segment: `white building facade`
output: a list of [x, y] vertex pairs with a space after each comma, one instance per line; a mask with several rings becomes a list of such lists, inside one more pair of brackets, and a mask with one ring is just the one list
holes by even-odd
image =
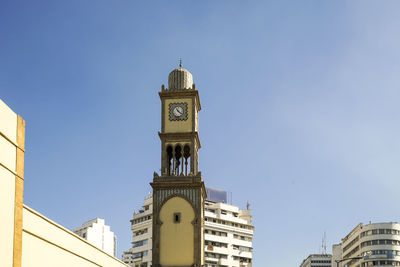
[[[218, 199], [207, 199], [205, 205], [205, 229], [204, 233], [205, 243], [204, 253], [205, 259], [205, 266], [212, 267], [252, 267], [252, 254], [253, 252], [252, 243], [254, 232], [254, 227], [251, 223], [252, 217], [249, 210], [240, 210], [237, 206], [226, 204], [226, 195], [222, 202], [214, 202]], [[151, 252], [152, 246], [152, 196], [150, 195], [145, 199], [143, 207], [138, 213], [134, 213], [131, 223], [131, 227], [133, 235], [132, 242], [132, 248], [122, 254], [122, 260], [123, 262], [134, 267], [147, 267], [151, 266], [152, 256]]]
[[110, 230], [110, 226], [106, 225], [104, 219], [96, 218], [85, 223], [80, 227], [73, 230], [74, 233], [85, 239], [90, 243], [98, 248], [115, 257], [116, 253], [116, 237], [114, 233]]
[[[346, 237], [342, 239], [340, 246], [341, 250], [333, 251], [333, 258], [339, 258], [362, 257], [362, 259], [345, 260], [341, 266], [356, 267], [379, 266], [400, 266], [400, 224], [396, 222], [389, 222], [387, 223], [372, 223], [365, 225], [361, 223], [354, 228]], [[341, 254], [341, 257], [336, 255], [334, 254]]]
[[301, 267], [331, 267], [332, 265], [332, 255], [328, 254], [311, 254], [306, 259], [305, 258], [300, 266]]
[[152, 258], [152, 218], [153, 202], [152, 195], [149, 193], [148, 197], [144, 201], [142, 208], [138, 213], [134, 212], [133, 217], [131, 221], [131, 228], [133, 236], [132, 239], [132, 248], [124, 252], [122, 256], [122, 261], [125, 263], [135, 267], [146, 267], [151, 266]]

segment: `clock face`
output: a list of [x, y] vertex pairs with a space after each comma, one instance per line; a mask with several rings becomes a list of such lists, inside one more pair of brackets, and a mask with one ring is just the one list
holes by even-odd
[[179, 102], [181, 103], [170, 103], [169, 106], [169, 120], [172, 121], [178, 121], [187, 120], [188, 118], [188, 104], [184, 102]]
[[180, 106], [178, 106], [173, 109], [173, 114], [177, 117], [179, 117], [183, 115], [184, 111], [182, 107]]

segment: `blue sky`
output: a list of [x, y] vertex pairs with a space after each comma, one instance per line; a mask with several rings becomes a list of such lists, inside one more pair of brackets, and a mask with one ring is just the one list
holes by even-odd
[[103, 217], [118, 237], [118, 256], [130, 247], [131, 238], [130, 221], [133, 211], [138, 209], [149, 190], [153, 172], [160, 168], [160, 143], [157, 134], [160, 128], [160, 103], [157, 92], [182, 57], [184, 67], [192, 72], [201, 99], [200, 128], [201, 148], [200, 167], [207, 186], [226, 190], [233, 193], [233, 203], [243, 208], [250, 201], [256, 229], [254, 241], [254, 266], [298, 266], [308, 254], [320, 252], [321, 238], [326, 230], [328, 249], [360, 222], [399, 221], [398, 196], [400, 168], [399, 78], [400, 68], [400, 1], [310, 1], [100, 1], [4, 1], [0, 2], [0, 97], [27, 121], [24, 203], [71, 230], [93, 217]]

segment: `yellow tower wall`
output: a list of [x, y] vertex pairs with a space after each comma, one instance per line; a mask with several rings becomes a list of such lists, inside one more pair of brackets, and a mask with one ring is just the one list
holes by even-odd
[[[195, 213], [193, 208], [189, 202], [183, 198], [179, 197], [172, 197], [171, 199], [167, 200], [161, 208], [159, 215], [162, 224], [160, 230], [160, 264], [163, 266], [191, 266], [194, 262], [194, 227], [192, 223], [195, 217]], [[181, 213], [181, 219], [179, 223], [174, 223], [174, 213]]]
[[[192, 100], [191, 98], [181, 98], [179, 99], [166, 99], [165, 102], [164, 109], [165, 133], [186, 132], [192, 132], [192, 109], [193, 105]], [[185, 121], [170, 121], [169, 118], [169, 104], [171, 103], [175, 103], [177, 102], [182, 103], [187, 103], [188, 107], [188, 119]]]

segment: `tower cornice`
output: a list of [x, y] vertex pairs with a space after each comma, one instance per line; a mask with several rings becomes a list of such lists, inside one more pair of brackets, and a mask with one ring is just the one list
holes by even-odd
[[160, 92], [159, 93], [160, 99], [164, 98], [173, 99], [178, 99], [186, 97], [195, 97], [196, 101], [195, 101], [197, 109], [199, 112], [201, 109], [201, 107], [199, 95], [198, 91], [193, 89], [189, 89], [191, 90], [163, 90]]
[[176, 141], [178, 142], [186, 139], [188, 140], [195, 139], [198, 149], [202, 148], [201, 147], [201, 145], [199, 137], [198, 132], [186, 132], [168, 133], [164, 133], [158, 132], [158, 134], [160, 138], [161, 141], [169, 139], [167, 140], [172, 141]]

